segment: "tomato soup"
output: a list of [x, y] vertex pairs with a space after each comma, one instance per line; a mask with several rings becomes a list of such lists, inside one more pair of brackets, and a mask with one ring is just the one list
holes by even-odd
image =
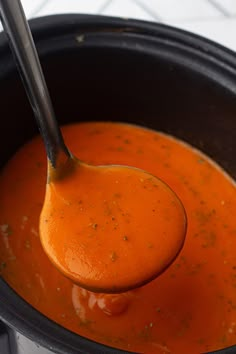
[[236, 344], [236, 190], [234, 181], [212, 161], [203, 154], [190, 146], [170, 136], [140, 127], [119, 123], [90, 122], [69, 125], [62, 128], [66, 143], [74, 154], [84, 161], [95, 165], [106, 164], [122, 164], [141, 168], [164, 180], [177, 194], [185, 206], [188, 220], [188, 229], [184, 247], [172, 265], [160, 276], [148, 284], [135, 290], [121, 294], [110, 295], [92, 293], [73, 284], [55, 269], [43, 251], [39, 237], [38, 226], [45, 193], [47, 163], [44, 148], [40, 137], [36, 138], [21, 148], [3, 169], [0, 178], [0, 263], [1, 275], [15, 291], [38, 310], [57, 323], [74, 332], [91, 339], [121, 349], [145, 353], [198, 354]]

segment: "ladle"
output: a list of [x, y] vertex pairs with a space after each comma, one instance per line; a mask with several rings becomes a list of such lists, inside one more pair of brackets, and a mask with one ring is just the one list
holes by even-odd
[[65, 144], [54, 114], [53, 108], [29, 27], [21, 4], [19, 0], [0, 0], [0, 8], [3, 25], [8, 36], [11, 48], [15, 57], [45, 145], [48, 159], [48, 177], [45, 200], [41, 215], [39, 228], [41, 242], [47, 255], [52, 262], [61, 272], [75, 283], [92, 291], [108, 293], [123, 292], [142, 285], [153, 279], [164, 271], [175, 259], [183, 246], [186, 232], [186, 216], [184, 208], [181, 202], [174, 192], [161, 180], [146, 172], [133, 167], [113, 165], [105, 166], [95, 166], [89, 165], [73, 156]]

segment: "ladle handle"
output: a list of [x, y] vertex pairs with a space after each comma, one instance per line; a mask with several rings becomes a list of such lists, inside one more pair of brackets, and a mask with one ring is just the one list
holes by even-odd
[[56, 168], [58, 163], [59, 158], [65, 157], [67, 158], [71, 156], [65, 144], [59, 127], [56, 120], [50, 97], [42, 70], [34, 43], [28, 23], [20, 0], [0, 0], [0, 13], [3, 26], [6, 33], [7, 33], [11, 48], [16, 60], [26, 91], [34, 112], [42, 136], [45, 144], [47, 155], [53, 166]]

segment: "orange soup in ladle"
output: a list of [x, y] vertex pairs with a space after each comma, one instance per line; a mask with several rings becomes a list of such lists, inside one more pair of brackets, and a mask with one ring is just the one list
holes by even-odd
[[109, 293], [126, 291], [145, 284], [163, 272], [174, 260], [182, 248], [186, 232], [186, 215], [183, 205], [174, 192], [161, 180], [145, 171], [133, 167], [116, 165], [93, 166], [85, 163], [73, 156], [65, 144], [54, 114], [51, 102], [30, 31], [20, 2], [1, 1], [1, 13], [4, 27], [9, 36], [10, 42], [19, 65], [25, 84], [46, 148], [48, 159], [48, 173], [45, 199], [41, 215], [39, 228], [41, 241], [45, 252], [54, 265], [67, 277], [77, 284], [87, 289], [97, 292]]

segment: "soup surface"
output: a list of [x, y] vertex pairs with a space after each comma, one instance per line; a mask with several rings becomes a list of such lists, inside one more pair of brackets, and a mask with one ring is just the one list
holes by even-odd
[[234, 182], [215, 164], [204, 155], [187, 145], [167, 135], [127, 124], [115, 123], [90, 122], [71, 125], [63, 127], [63, 134], [70, 149], [85, 162], [93, 164], [124, 164], [141, 168], [163, 179], [179, 196], [185, 207], [188, 219], [188, 229], [184, 247], [174, 263], [160, 276], [149, 284], [130, 292], [114, 295], [95, 294], [82, 289], [73, 284], [56, 270], [45, 255], [40, 242], [38, 230], [39, 218], [44, 199], [46, 180], [46, 160], [44, 148], [40, 138], [36, 138], [19, 150], [2, 171], [0, 178], [0, 267], [3, 278], [27, 301], [44, 314], [63, 326], [79, 334], [108, 345], [127, 350], [148, 353], [198, 354], [204, 352], [219, 349], [236, 343], [236, 190]]

